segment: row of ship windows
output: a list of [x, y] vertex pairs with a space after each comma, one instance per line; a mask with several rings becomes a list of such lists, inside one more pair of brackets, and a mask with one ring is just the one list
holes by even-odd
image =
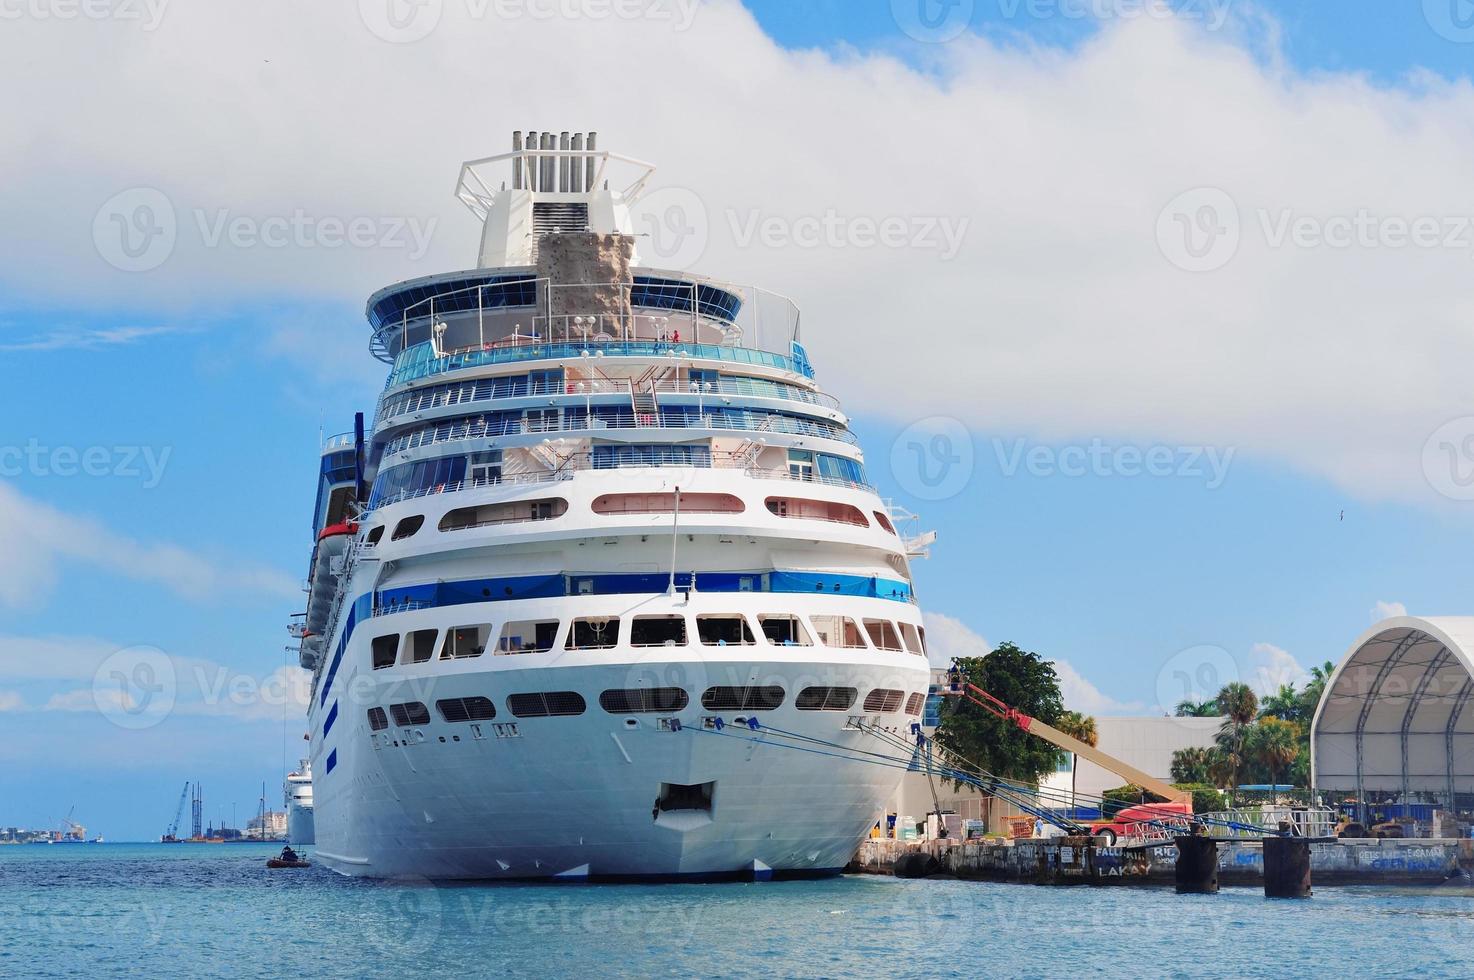
[[[379, 416], [381, 420], [411, 412], [495, 399], [552, 395], [592, 395], [629, 392], [629, 384], [623, 381], [591, 379], [587, 381], [566, 380], [562, 369], [520, 375], [478, 379], [419, 388], [384, 399]], [[694, 395], [731, 394], [778, 398], [813, 403], [821, 400], [813, 391], [777, 381], [693, 370], [687, 384], [667, 386], [667, 390], [677, 393], [687, 392]]]
[[[448, 511], [438, 523], [438, 530], [443, 532], [497, 525], [555, 519], [567, 513], [569, 504], [565, 498], [545, 498], [459, 508]], [[841, 502], [789, 497], [768, 497], [764, 503], [768, 511], [777, 517], [825, 521], [869, 528], [870, 522], [858, 507]], [[590, 510], [601, 515], [659, 514], [676, 512], [677, 504], [675, 493], [616, 493], [594, 498]], [[746, 509], [743, 501], [731, 493], [680, 493], [679, 510], [683, 513], [742, 514]], [[424, 525], [424, 515], [412, 515], [397, 521], [390, 541], [404, 540], [418, 533]], [[876, 523], [888, 533], [896, 533], [890, 518], [880, 511], [872, 511]], [[382, 538], [386, 525], [381, 525], [370, 530], [365, 539], [365, 545], [376, 545]]]
[[[925, 654], [925, 630], [916, 624], [864, 617], [860, 624], [845, 615], [810, 615], [813, 634], [800, 616], [785, 614], [758, 614], [759, 633], [773, 646], [813, 647], [815, 634], [820, 645], [833, 648], [868, 649]], [[376, 636], [371, 642], [371, 669], [385, 669], [395, 665], [427, 663], [434, 657], [439, 638], [439, 658], [443, 660], [479, 657], [486, 652], [494, 631], [492, 624], [470, 624], [441, 631], [433, 628]], [[496, 655], [546, 652], [553, 649], [561, 628], [560, 619], [509, 621], [503, 625], [494, 649]], [[632, 616], [627, 641], [632, 647], [677, 647], [688, 645], [687, 619], [682, 615]], [[695, 616], [698, 641], [705, 646], [752, 646], [759, 642], [746, 617], [740, 614], [703, 614]], [[609, 649], [617, 645], [621, 629], [620, 617], [587, 617], [573, 620], [564, 640], [564, 650]]]
[[[600, 707], [608, 714], [677, 713], [689, 706], [689, 694], [682, 688], [605, 689], [599, 696]], [[709, 711], [769, 711], [779, 709], [786, 699], [786, 691], [781, 686], [765, 685], [744, 687], [720, 686], [708, 688], [701, 696], [702, 707]], [[509, 694], [505, 708], [518, 719], [582, 715], [588, 709], [584, 697], [574, 690]], [[847, 687], [808, 687], [799, 692], [793, 706], [800, 711], [849, 711], [858, 697], [858, 689]], [[428, 707], [421, 701], [390, 704], [387, 715], [383, 707], [371, 707], [367, 713], [370, 730], [377, 732], [389, 727], [391, 717], [397, 727], [428, 725], [432, 721]], [[436, 700], [436, 710], [444, 722], [493, 721], [498, 713], [488, 697], [473, 696]], [[906, 715], [920, 715], [926, 696], [919, 691], [908, 695], [897, 689], [874, 689], [864, 698], [863, 711], [868, 714], [895, 713], [903, 708]]]

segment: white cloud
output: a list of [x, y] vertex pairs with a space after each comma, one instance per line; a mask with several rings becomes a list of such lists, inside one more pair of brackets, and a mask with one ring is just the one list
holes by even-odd
[[1259, 695], [1274, 694], [1282, 685], [1289, 684], [1302, 687], [1309, 679], [1309, 673], [1290, 653], [1270, 643], [1260, 642], [1254, 644], [1250, 653], [1251, 672], [1250, 684]]
[[1139, 714], [1145, 709], [1141, 701], [1123, 702], [1110, 697], [1102, 692], [1067, 661], [1057, 660], [1052, 663], [1059, 678], [1062, 697], [1066, 708], [1093, 716]]
[[[1277, 459], [1367, 496], [1431, 500], [1420, 461], [1424, 441], [1443, 422], [1469, 414], [1462, 368], [1474, 353], [1466, 288], [1469, 248], [1271, 247], [1258, 217], [1379, 215], [1405, 221], [1468, 216], [1467, 175], [1474, 167], [1474, 87], [1422, 74], [1383, 88], [1357, 74], [1286, 69], [1272, 24], [1214, 33], [1162, 18], [1125, 19], [1072, 51], [963, 38], [936, 49], [937, 66], [923, 73], [885, 56], [780, 50], [735, 3], [710, 0], [683, 33], [667, 22], [588, 17], [468, 20], [468, 5], [445, 3], [438, 28], [416, 44], [385, 44], [358, 20], [359, 5], [264, 1], [246, 6], [170, 4], [157, 30], [19, 18], [0, 37], [0, 78], [28, 96], [0, 102], [4, 273], [12, 296], [67, 305], [131, 303], [159, 315], [194, 303], [216, 311], [233, 298], [354, 299], [392, 280], [470, 265], [478, 230], [447, 193], [459, 161], [505, 150], [511, 128], [599, 128], [602, 145], [662, 164], [656, 181], [699, 193], [710, 237], [699, 270], [768, 286], [797, 298], [820, 373], [856, 405], [902, 417], [954, 414], [975, 429], [1053, 440], [1114, 439], [1237, 447], [1239, 458]], [[222, 211], [254, 221], [292, 216], [437, 221], [427, 255], [413, 261], [407, 248], [208, 246], [203, 230]], [[740, 245], [736, 231], [752, 212], [790, 224], [803, 218], [942, 220], [969, 225], [956, 260], [943, 262], [935, 249]], [[1219, 187], [1242, 213], [1243, 242], [1226, 268], [1195, 274], [1173, 267], [1158, 250], [1157, 218], [1180, 192]], [[167, 194], [179, 232], [171, 256], [152, 272], [119, 272], [101, 260], [91, 232], [100, 205], [129, 187], [155, 187]], [[538, 80], [525, 97], [466, 114], [463, 94], [496, 91], [510, 78]], [[722, 106], [720, 133], [691, 128]], [[924, 379], [895, 400], [894, 378]], [[95, 85], [98, 64], [114, 65], [105, 87]]]
[[1400, 602], [1391, 602], [1380, 600], [1375, 603], [1371, 611], [1371, 618], [1374, 623], [1390, 618], [1407, 616], [1406, 606]]
[[135, 580], [162, 584], [183, 598], [202, 601], [216, 599], [232, 588], [284, 598], [300, 595], [294, 578], [278, 570], [239, 563], [236, 559], [215, 561], [172, 544], [140, 542], [114, 532], [96, 520], [71, 515], [24, 495], [10, 485], [0, 481], [0, 536], [6, 543], [4, 558], [0, 563], [0, 605], [18, 606], [45, 596], [55, 584], [60, 564], [69, 563], [95, 567]]
[[[926, 611], [923, 615], [927, 632], [926, 639], [930, 661], [934, 667], [947, 667], [955, 657], [983, 657], [993, 649], [989, 641], [959, 619], [934, 611]], [[1106, 715], [1139, 713], [1145, 708], [1141, 703], [1117, 701], [1102, 692], [1066, 660], [1054, 660], [1052, 664], [1058, 676], [1060, 689], [1066, 708], [1092, 715]]]
[[926, 642], [929, 660], [933, 667], [948, 668], [954, 658], [981, 657], [991, 652], [992, 646], [984, 637], [956, 618], [934, 611], [923, 611], [923, 618], [926, 629]]
[[50, 351], [57, 350], [89, 350], [131, 344], [144, 339], [185, 332], [182, 328], [171, 326], [152, 326], [148, 327], [120, 327], [97, 329], [56, 328], [45, 333], [32, 335], [22, 339], [0, 343], [0, 352]]

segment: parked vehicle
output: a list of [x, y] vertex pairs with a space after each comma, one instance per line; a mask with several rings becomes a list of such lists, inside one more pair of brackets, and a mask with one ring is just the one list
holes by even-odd
[[1136, 838], [1170, 836], [1171, 828], [1165, 825], [1178, 822], [1182, 817], [1189, 817], [1193, 814], [1191, 800], [1185, 801], [1135, 805], [1122, 808], [1110, 820], [1094, 821], [1089, 824], [1092, 836], [1105, 838], [1107, 845], [1114, 845], [1118, 840]]

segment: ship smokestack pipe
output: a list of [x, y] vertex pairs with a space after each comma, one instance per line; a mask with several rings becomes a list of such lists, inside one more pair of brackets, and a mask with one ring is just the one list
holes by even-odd
[[[513, 162], [513, 189], [522, 189], [522, 161], [520, 157], [514, 157]], [[522, 135], [521, 131], [513, 131], [512, 147], [514, 152], [520, 152], [522, 149]]]
[[[558, 177], [559, 191], [565, 193], [569, 191], [570, 158], [566, 156], [559, 156], [558, 161]], [[560, 136], [559, 143], [559, 149], [563, 151], [570, 151], [570, 135], [569, 131], [563, 131]]]
[[[549, 192], [555, 190], [554, 157], [545, 154], [542, 158], [541, 179], [542, 190]], [[551, 133], [544, 133], [542, 139], [542, 149], [550, 154], [555, 149], [555, 136]]]
[[596, 171], [595, 158], [592, 153], [596, 149], [597, 133], [592, 131], [587, 134], [586, 148], [589, 154], [585, 159], [585, 191], [590, 193], [594, 188]]
[[575, 155], [570, 158], [570, 168], [569, 191], [580, 193], [585, 191], [584, 182], [584, 159], [582, 155], [583, 149], [583, 133], [575, 133], [572, 138], [572, 149]]
[[532, 155], [525, 159], [526, 175], [526, 183], [528, 190], [539, 191], [538, 157], [535, 152], [538, 148], [539, 142], [539, 133], [535, 131], [529, 131], [524, 145], [526, 150], [532, 151]]

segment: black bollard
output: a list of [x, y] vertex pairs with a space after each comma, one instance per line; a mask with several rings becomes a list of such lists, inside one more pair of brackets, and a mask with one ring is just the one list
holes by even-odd
[[1180, 894], [1215, 894], [1219, 891], [1217, 842], [1204, 834], [1176, 837], [1178, 855], [1175, 870], [1176, 891]]
[[1310, 844], [1307, 839], [1300, 837], [1276, 837], [1265, 837], [1263, 844], [1264, 892], [1266, 897], [1285, 898], [1306, 898], [1311, 896]]

